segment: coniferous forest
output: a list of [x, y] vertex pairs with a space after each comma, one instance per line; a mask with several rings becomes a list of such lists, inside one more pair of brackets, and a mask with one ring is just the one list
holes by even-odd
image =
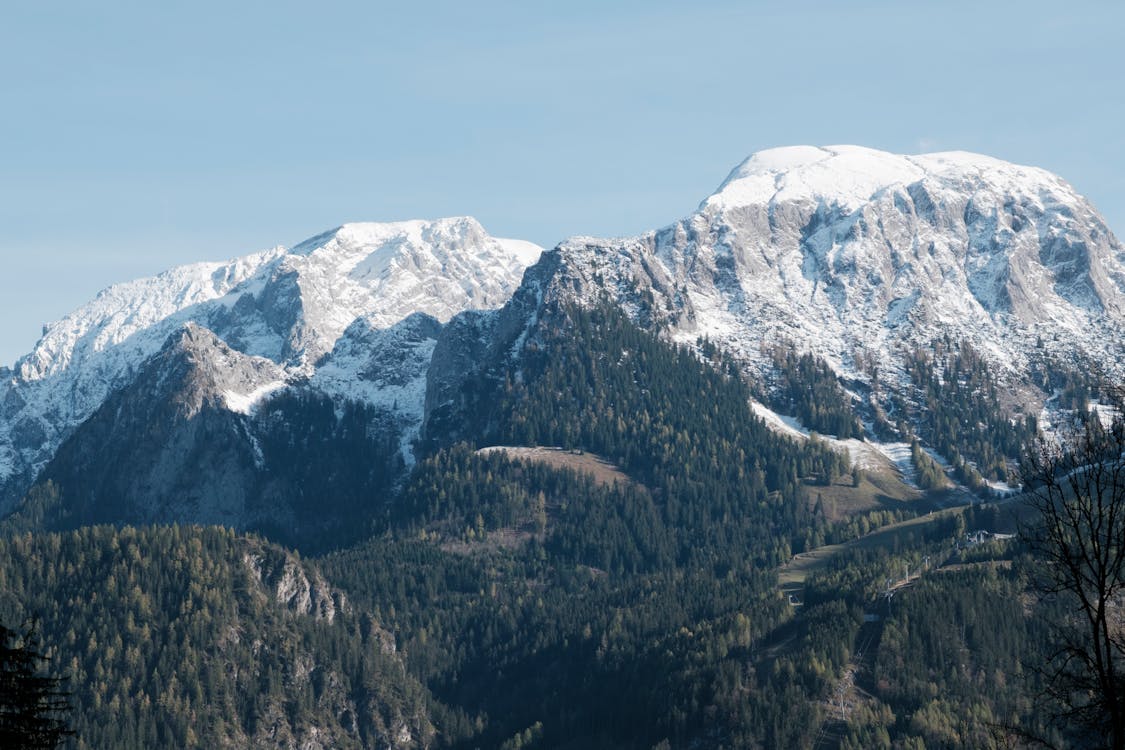
[[[1036, 710], [1037, 679], [1028, 647], [1045, 640], [1039, 605], [1028, 593], [1031, 565], [1017, 538], [969, 545], [969, 532], [1010, 530], [1016, 521], [1002, 506], [956, 508], [925, 515], [896, 508], [831, 519], [809, 491], [848, 491], [863, 484], [848, 458], [823, 440], [796, 440], [771, 431], [750, 409], [751, 387], [733, 361], [712, 348], [706, 357], [642, 332], [610, 305], [590, 309], [559, 307], [538, 321], [535, 350], [516, 365], [497, 364], [466, 387], [470, 429], [454, 444], [435, 443], [397, 488], [338, 476], [356, 520], [352, 542], [322, 554], [326, 537], [316, 537], [311, 559], [264, 539], [209, 526], [96, 526], [46, 533], [33, 531], [35, 515], [25, 513], [0, 542], [0, 622], [36, 621], [52, 673], [72, 690], [69, 748], [294, 746], [504, 748], [974, 748], [1007, 747], [1020, 728], [1050, 734]], [[933, 357], [918, 353], [910, 372], [932, 410], [927, 436], [963, 466], [998, 476], [1030, 425], [1000, 421], [995, 386], [971, 348], [943, 346]], [[848, 437], [859, 421], [820, 362], [782, 356], [783, 398], [827, 433]], [[610, 478], [480, 447], [549, 445], [573, 457], [592, 455], [615, 468]], [[846, 543], [828, 564], [809, 571], [798, 590], [782, 585], [796, 555], [824, 543]], [[273, 451], [286, 451], [297, 473], [301, 442], [279, 429]], [[54, 485], [36, 489], [41, 506], [66, 504]], [[331, 420], [318, 404], [276, 404], [275, 409], [301, 410]], [[813, 410], [823, 392], [832, 408]]]

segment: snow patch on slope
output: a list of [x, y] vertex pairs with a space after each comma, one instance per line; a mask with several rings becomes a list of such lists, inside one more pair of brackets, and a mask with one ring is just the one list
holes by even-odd
[[508, 238], [494, 238], [496, 242], [515, 258], [525, 267], [529, 267], [538, 261], [545, 249], [534, 243], [524, 240]]
[[893, 442], [891, 443], [875, 443], [874, 447], [894, 465], [904, 482], [913, 487], [918, 487], [916, 469], [913, 463], [911, 443]]
[[241, 393], [231, 390], [227, 390], [222, 393], [226, 408], [230, 411], [247, 415], [252, 414], [256, 406], [273, 393], [287, 385], [286, 380], [278, 380], [258, 386], [248, 393]]
[[777, 433], [796, 438], [806, 439], [811, 435], [795, 417], [782, 415], [770, 409], [766, 406], [756, 401], [751, 401], [751, 410]]
[[[833, 450], [847, 455], [850, 459], [852, 467], [864, 470], [874, 470], [892, 468], [908, 486], [917, 488], [916, 475], [910, 455], [910, 445], [906, 443], [884, 443], [853, 438], [841, 440], [832, 436], [826, 436], [817, 434], [817, 438], [828, 444]], [[751, 407], [755, 414], [764, 420], [768, 427], [781, 434], [802, 440], [809, 438], [811, 434], [798, 419], [775, 412], [759, 402], [751, 402]]]

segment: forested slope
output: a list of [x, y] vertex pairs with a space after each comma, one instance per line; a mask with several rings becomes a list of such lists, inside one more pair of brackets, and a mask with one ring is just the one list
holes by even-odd
[[0, 618], [9, 623], [34, 617], [56, 673], [65, 675], [73, 693], [74, 748], [233, 747], [406, 747], [427, 744], [435, 733], [429, 715], [436, 715], [426, 690], [405, 672], [392, 635], [369, 615], [351, 606], [345, 594], [330, 587], [316, 570], [280, 548], [221, 529], [175, 526], [146, 528], [89, 527], [71, 533], [28, 535], [0, 540]]

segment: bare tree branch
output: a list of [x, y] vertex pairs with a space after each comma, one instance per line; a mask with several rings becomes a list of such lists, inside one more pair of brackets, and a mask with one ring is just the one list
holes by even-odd
[[1086, 741], [1116, 750], [1125, 750], [1125, 603], [1121, 594], [1125, 589], [1125, 422], [1122, 418], [1125, 393], [1116, 391], [1110, 395], [1117, 410], [1113, 424], [1105, 426], [1097, 412], [1054, 440], [1045, 439], [1027, 453], [1021, 466], [1021, 478], [1027, 490], [1027, 503], [1035, 510], [1035, 520], [1021, 528], [1021, 534], [1039, 565], [1033, 583], [1042, 599], [1062, 605], [1065, 614], [1050, 625], [1055, 641], [1049, 648], [1042, 670], [1045, 704], [1061, 728], [1083, 731]]

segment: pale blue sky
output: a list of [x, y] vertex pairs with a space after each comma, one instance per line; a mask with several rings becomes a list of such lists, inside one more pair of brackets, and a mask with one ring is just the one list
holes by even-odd
[[290, 2], [0, 2], [0, 363], [9, 364], [33, 345], [42, 323], [60, 317], [107, 285], [190, 261], [223, 259], [279, 244], [288, 245], [343, 222], [474, 214], [493, 235], [525, 238], [549, 246], [570, 234], [625, 235], [666, 224], [690, 212], [748, 153], [779, 145], [855, 143], [905, 153], [953, 149], [977, 151], [1057, 171], [1093, 200], [1119, 234], [1125, 233], [1125, 4], [1114, 2], [907, 3], [899, 2], [454, 2], [450, 3]]

